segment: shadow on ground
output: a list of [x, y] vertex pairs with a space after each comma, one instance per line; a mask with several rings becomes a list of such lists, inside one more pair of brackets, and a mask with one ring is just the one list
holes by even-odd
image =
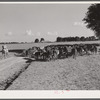
[[26, 61], [26, 63], [30, 63], [34, 61], [36, 61], [30, 58], [24, 58]]
[[33, 58], [22, 58], [26, 60], [26, 63], [37, 62], [46, 62], [46, 60], [40, 59], [36, 60]]

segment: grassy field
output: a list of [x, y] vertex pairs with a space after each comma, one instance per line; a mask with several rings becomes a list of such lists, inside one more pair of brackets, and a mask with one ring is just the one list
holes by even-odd
[[[31, 43], [17, 44], [7, 44], [8, 49], [10, 50], [23, 49], [28, 49], [34, 46], [43, 47], [44, 46], [51, 45], [55, 45], [62, 44], [60, 45], [67, 44], [81, 44], [79, 43], [86, 44], [95, 44], [93, 43], [98, 44], [100, 44], [100, 41], [88, 41], [82, 42], [78, 41], [80, 42], [58, 42], [44, 43]], [[2, 46], [3, 44], [0, 44], [0, 52], [2, 48]]]
[[79, 56], [75, 59], [72, 58], [62, 59], [54, 61], [47, 62], [33, 61], [31, 62], [30, 66], [28, 66], [27, 70], [26, 70], [14, 81], [10, 87], [8, 87], [8, 90], [100, 90], [100, 55], [93, 55], [87, 56], [87, 55], [85, 56]]
[[[32, 59], [31, 61], [26, 59], [22, 57], [16, 57], [15, 58], [14, 53], [10, 52], [10, 57], [9, 57], [6, 59], [2, 59], [0, 62], [0, 71], [1, 69], [0, 76], [0, 85], [1, 83], [0, 89], [17, 90], [100, 90], [100, 54], [88, 55], [81, 56], [77, 56], [75, 60], [71, 57], [64, 59], [60, 59], [53, 61], [46, 62], [42, 61], [36, 61]], [[100, 44], [99, 41], [91, 41], [87, 42], [73, 42], [47, 43], [38, 43], [20, 44], [8, 44], [8, 49], [12, 50], [17, 49], [27, 49], [33, 46], [44, 46], [54, 44], [52, 45], [61, 44], [76, 44], [83, 43], [88, 44], [86, 43], [92, 44], [97, 43], [95, 44]], [[25, 69], [27, 64], [28, 64], [27, 69]], [[6, 86], [10, 86], [8, 87], [6, 89]], [[0, 55], [2, 58], [1, 52]], [[1, 44], [0, 46], [2, 46]], [[20, 61], [22, 62], [19, 62]], [[24, 69], [26, 70], [23, 70]], [[20, 73], [22, 74], [19, 74]], [[9, 85], [10, 84], [12, 85]]]

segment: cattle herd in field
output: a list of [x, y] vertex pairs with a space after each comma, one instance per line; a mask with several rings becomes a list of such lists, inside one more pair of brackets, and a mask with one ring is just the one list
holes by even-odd
[[66, 44], [62, 45], [49, 45], [42, 48], [34, 46], [34, 47], [28, 49], [23, 51], [22, 55], [26, 57], [33, 58], [36, 60], [43, 60], [48, 61], [52, 60], [61, 59], [72, 57], [73, 57], [75, 60], [77, 56], [80, 56], [93, 54], [97, 54], [97, 45], [95, 44], [81, 44], [67, 45], [69, 44], [65, 45]]

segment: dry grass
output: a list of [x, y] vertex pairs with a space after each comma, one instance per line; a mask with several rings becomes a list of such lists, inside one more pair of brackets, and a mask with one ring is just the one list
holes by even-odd
[[0, 62], [0, 90], [3, 90], [9, 87], [12, 83], [19, 75], [21, 73], [27, 68], [28, 64], [28, 62], [27, 64], [25, 59], [24, 61], [24, 59], [20, 57], [21, 58], [16, 57], [12, 57], [11, 54], [8, 58], [4, 59], [3, 58]]
[[28, 68], [28, 69], [23, 72], [13, 83], [8, 89], [11, 90], [100, 90], [100, 55], [92, 55], [88, 56], [77, 57], [77, 59], [76, 60], [72, 58], [66, 59], [62, 59], [54, 61], [48, 62], [39, 62], [33, 61], [29, 67]]

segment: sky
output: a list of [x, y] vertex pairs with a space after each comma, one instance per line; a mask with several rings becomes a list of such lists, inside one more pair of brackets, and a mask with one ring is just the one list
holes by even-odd
[[37, 38], [43, 38], [48, 41], [55, 41], [58, 36], [60, 37], [77, 36], [85, 36], [85, 37], [94, 35], [94, 32], [89, 29], [86, 28], [86, 26], [82, 20], [84, 18], [87, 11], [87, 8], [92, 4], [0, 4], [0, 42], [31, 42], [35, 40]]

